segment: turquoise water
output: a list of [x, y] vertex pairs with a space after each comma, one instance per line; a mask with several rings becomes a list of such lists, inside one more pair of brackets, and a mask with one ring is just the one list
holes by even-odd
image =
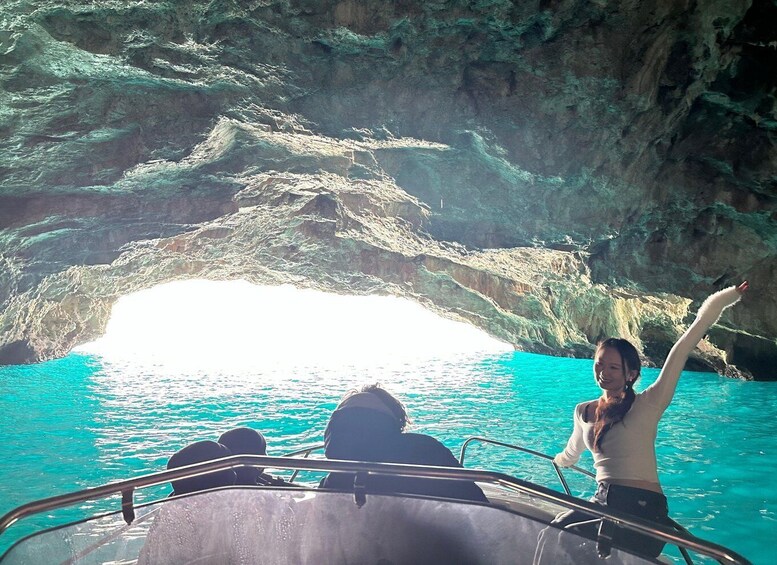
[[[364, 383], [380, 381], [407, 404], [416, 430], [435, 435], [457, 454], [464, 438], [478, 434], [553, 454], [564, 445], [571, 429], [571, 414], [576, 402], [597, 396], [590, 361], [511, 353], [495, 356], [438, 361], [390, 369], [297, 370], [280, 373], [179, 375], [126, 365], [111, 367], [96, 357], [77, 355], [33, 366], [0, 367], [0, 424], [6, 435], [0, 446], [0, 514], [36, 499], [163, 469], [169, 455], [194, 439], [215, 439], [220, 432], [237, 425], [255, 426], [267, 435], [270, 454], [281, 454], [296, 447], [320, 442], [327, 419], [344, 390]], [[770, 542], [777, 532], [777, 482], [771, 477], [777, 466], [777, 387], [772, 383], [739, 382], [707, 373], [684, 373], [675, 398], [660, 426], [658, 444], [659, 470], [673, 517], [699, 536], [729, 547], [760, 564], [775, 561]], [[558, 488], [550, 468], [493, 447], [473, 446], [467, 453], [467, 466], [504, 470]], [[0, 538], [0, 550], [29, 530], [20, 523]], [[645, 369], [639, 390], [656, 378], [657, 370]], [[587, 483], [573, 482], [578, 494], [591, 494]], [[590, 468], [590, 458], [583, 458], [581, 466]]]

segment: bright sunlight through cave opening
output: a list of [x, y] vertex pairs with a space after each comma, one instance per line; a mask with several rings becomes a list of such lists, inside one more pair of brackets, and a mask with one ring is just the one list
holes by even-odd
[[98, 355], [108, 361], [159, 366], [172, 370], [188, 371], [227, 370], [275, 370], [286, 367], [383, 366], [412, 363], [427, 359], [454, 359], [458, 357], [512, 351], [511, 346], [466, 323], [446, 319], [408, 299], [383, 296], [346, 296], [290, 286], [257, 286], [244, 281], [187, 280], [168, 283], [122, 297], [115, 303], [105, 336], [81, 347], [77, 351]]

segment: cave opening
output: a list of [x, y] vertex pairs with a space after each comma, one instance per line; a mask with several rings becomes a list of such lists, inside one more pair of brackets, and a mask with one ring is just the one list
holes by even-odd
[[512, 347], [467, 323], [447, 319], [409, 299], [392, 296], [364, 296], [336, 294], [312, 289], [301, 289], [288, 284], [277, 286], [254, 285], [244, 280], [218, 281], [197, 279], [170, 282], [123, 296], [115, 304], [104, 336], [93, 342], [77, 347], [76, 352], [97, 355], [108, 361], [154, 366], [168, 371], [195, 372], [216, 370], [220, 372], [271, 371], [287, 368], [396, 366], [432, 359], [444, 359], [512, 351]]

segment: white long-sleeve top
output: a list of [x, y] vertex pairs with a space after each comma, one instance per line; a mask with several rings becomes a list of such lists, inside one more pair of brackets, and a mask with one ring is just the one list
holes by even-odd
[[741, 295], [734, 286], [709, 296], [701, 307], [695, 320], [672, 348], [656, 381], [645, 390], [637, 394], [631, 407], [620, 423], [612, 427], [606, 434], [598, 451], [593, 449], [593, 420], [585, 422], [585, 408], [590, 402], [579, 403], [574, 410], [574, 429], [565, 449], [554, 458], [557, 465], [567, 467], [576, 464], [584, 450], [588, 449], [592, 452], [597, 482], [615, 479], [647, 481], [658, 484], [655, 444], [658, 422], [672, 400], [680, 374], [690, 353], [709, 329], [718, 319], [724, 309], [736, 303]]

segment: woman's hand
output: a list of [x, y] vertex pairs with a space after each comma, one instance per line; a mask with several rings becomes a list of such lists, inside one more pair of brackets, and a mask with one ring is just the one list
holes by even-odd
[[736, 287], [736, 289], [740, 294], [744, 294], [748, 289], [749, 288], [749, 284], [747, 281], [743, 281], [741, 284]]

